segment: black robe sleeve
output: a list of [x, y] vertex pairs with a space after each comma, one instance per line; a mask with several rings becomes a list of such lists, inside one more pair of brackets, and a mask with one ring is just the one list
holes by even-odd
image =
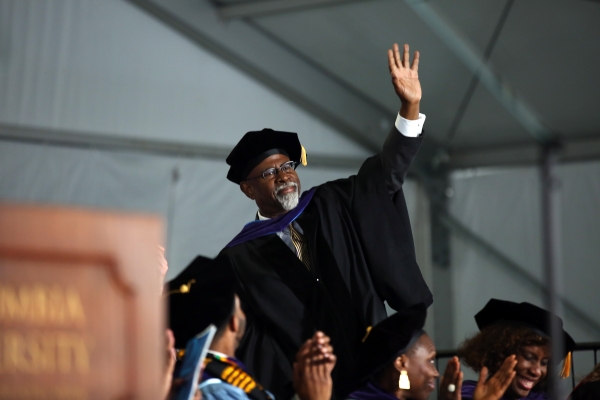
[[[364, 322], [369, 325], [379, 322], [385, 315], [381, 315], [381, 308], [374, 305], [368, 309], [364, 308], [373, 302], [386, 300], [391, 307], [397, 310], [419, 303], [429, 306], [433, 301], [432, 295], [423, 278], [416, 261], [413, 238], [402, 185], [411, 163], [423, 140], [424, 134], [416, 138], [404, 137], [394, 127], [381, 153], [366, 160], [356, 176], [328, 183], [319, 187], [317, 202], [321, 202], [321, 217], [326, 223], [321, 225], [336, 257], [339, 267], [351, 288], [361, 286], [359, 290], [366, 298], [367, 303], [357, 304], [365, 318]], [[351, 226], [341, 218], [337, 222], [330, 217], [336, 210], [347, 208], [351, 222]], [[364, 266], [368, 269], [368, 277], [362, 272], [362, 281], [350, 278], [357, 273], [348, 269], [359, 269]], [[344, 240], [353, 235], [357, 236], [350, 248], [340, 241], [340, 235]], [[364, 286], [371, 286], [379, 298], [369, 298], [369, 288]]]
[[407, 137], [401, 134], [395, 127], [389, 134], [380, 153], [384, 180], [388, 191], [391, 197], [401, 189], [408, 170], [423, 140], [423, 134], [416, 138]]

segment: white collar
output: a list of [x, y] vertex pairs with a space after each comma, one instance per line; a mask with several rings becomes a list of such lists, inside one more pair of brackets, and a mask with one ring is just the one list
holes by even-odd
[[225, 354], [212, 350], [209, 349], [207, 352], [220, 357], [223, 358], [228, 358], [230, 357]]
[[272, 219], [267, 217], [266, 217], [261, 214], [260, 211], [259, 209], [257, 213], [259, 220], [267, 220]]

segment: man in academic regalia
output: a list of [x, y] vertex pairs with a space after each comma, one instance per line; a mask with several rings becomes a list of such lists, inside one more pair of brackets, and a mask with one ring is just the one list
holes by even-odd
[[397, 310], [419, 303], [432, 304], [432, 297], [416, 262], [412, 235], [402, 187], [408, 169], [423, 139], [422, 126], [426, 117], [419, 113], [421, 90], [418, 74], [418, 51], [411, 65], [407, 44], [401, 57], [398, 45], [388, 52], [390, 72], [394, 88], [401, 102], [399, 116], [380, 153], [367, 159], [355, 176], [323, 184], [301, 194], [301, 185], [294, 168], [302, 161], [306, 165], [306, 156], [296, 133], [274, 131], [269, 129], [247, 133], [234, 148], [226, 160], [230, 167], [227, 178], [240, 186], [241, 191], [258, 205], [256, 221], [249, 223], [219, 254], [216, 263], [233, 269], [241, 287], [240, 296], [248, 321], [246, 333], [236, 354], [260, 381], [280, 398], [288, 398], [292, 393], [292, 365], [297, 348], [318, 329], [330, 336], [339, 361], [333, 372], [334, 388], [338, 393], [344, 380], [348, 380], [356, 359], [357, 348], [366, 328], [386, 318], [384, 301]]

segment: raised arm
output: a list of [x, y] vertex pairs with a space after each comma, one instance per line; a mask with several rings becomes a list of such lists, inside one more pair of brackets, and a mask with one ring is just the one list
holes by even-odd
[[[401, 102], [397, 124], [391, 131], [384, 144], [381, 154], [381, 158], [386, 185], [392, 197], [402, 186], [407, 172], [421, 143], [422, 138], [414, 138], [421, 133], [424, 116], [420, 115], [420, 102], [422, 94], [418, 73], [419, 57], [419, 52], [415, 52], [411, 65], [410, 60], [409, 45], [405, 43], [402, 56], [397, 44], [394, 44], [393, 49], [388, 50], [388, 64], [391, 78], [394, 89]], [[400, 129], [396, 128], [400, 124]]]

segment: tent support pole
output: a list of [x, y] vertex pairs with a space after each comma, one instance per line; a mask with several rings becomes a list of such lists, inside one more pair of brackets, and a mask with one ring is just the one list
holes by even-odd
[[[545, 298], [546, 308], [551, 312], [557, 315], [562, 315], [561, 288], [562, 277], [561, 260], [560, 219], [559, 215], [560, 209], [559, 187], [556, 175], [556, 169], [560, 147], [555, 143], [543, 145], [541, 172], [542, 204], [542, 227], [544, 271], [547, 290]], [[550, 370], [548, 374], [550, 392], [552, 400], [564, 399], [566, 395], [562, 391], [558, 375], [560, 364], [550, 363]], [[553, 359], [564, 352], [564, 342], [562, 338], [562, 328], [557, 321], [550, 321], [550, 327]]]

